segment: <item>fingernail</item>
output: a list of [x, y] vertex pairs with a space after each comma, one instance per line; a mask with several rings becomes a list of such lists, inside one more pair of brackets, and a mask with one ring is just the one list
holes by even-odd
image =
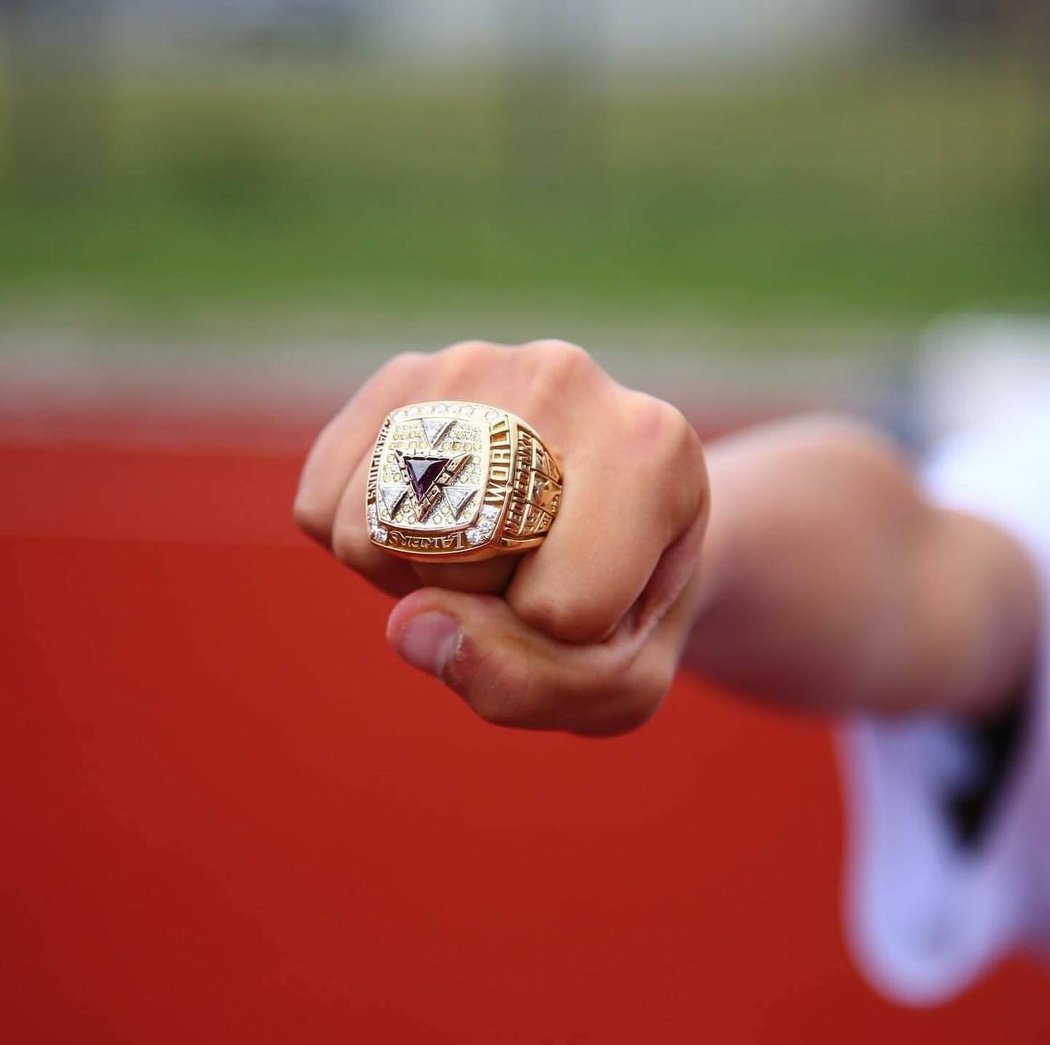
[[445, 667], [457, 651], [460, 641], [460, 627], [456, 620], [442, 612], [428, 611], [412, 619], [395, 640], [397, 651], [404, 660], [413, 666], [441, 678]]

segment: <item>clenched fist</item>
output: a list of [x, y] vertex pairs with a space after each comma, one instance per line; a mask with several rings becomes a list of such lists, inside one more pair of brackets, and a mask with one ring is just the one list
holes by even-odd
[[[695, 612], [697, 567], [709, 502], [703, 453], [696, 433], [680, 412], [665, 402], [619, 385], [579, 347], [559, 341], [539, 341], [513, 348], [481, 342], [460, 343], [433, 355], [405, 354], [392, 359], [366, 383], [319, 435], [304, 468], [294, 508], [299, 525], [353, 570], [400, 599], [388, 622], [388, 638], [404, 660], [444, 680], [487, 722], [602, 736], [636, 728], [656, 711], [675, 672]], [[477, 563], [419, 564], [395, 557], [370, 542], [364, 508], [370, 455], [384, 416], [402, 404], [443, 399], [482, 401], [516, 413], [536, 428], [559, 459], [565, 477], [562, 504], [548, 536], [536, 550]]]
[[[441, 678], [488, 722], [597, 735], [622, 732], [643, 723], [659, 705], [680, 660], [732, 688], [777, 703], [825, 711], [930, 709], [985, 715], [1014, 699], [1033, 669], [1041, 601], [1031, 561], [1010, 535], [987, 520], [944, 509], [928, 500], [900, 451], [879, 432], [850, 419], [814, 415], [755, 427], [710, 445], [706, 461], [695, 432], [674, 407], [613, 382], [581, 348], [553, 340], [512, 348], [473, 341], [428, 355], [399, 355], [379, 371], [321, 433], [305, 467], [294, 511], [301, 526], [354, 570], [401, 599], [389, 619], [389, 640], [406, 661]], [[401, 404], [440, 399], [476, 400], [507, 409], [534, 425], [564, 466], [562, 505], [546, 540], [533, 552], [475, 563], [418, 564], [397, 558], [370, 543], [364, 508], [370, 452], [384, 416]], [[708, 519], [709, 473], [715, 511]]]

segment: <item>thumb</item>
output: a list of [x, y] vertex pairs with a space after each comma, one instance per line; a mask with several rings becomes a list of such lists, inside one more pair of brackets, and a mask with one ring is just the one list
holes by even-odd
[[428, 587], [401, 599], [389, 617], [387, 637], [396, 652], [408, 663], [437, 677], [460, 695], [481, 718], [494, 724], [535, 729], [560, 729], [588, 735], [605, 735], [623, 732], [642, 724], [656, 710], [669, 686], [677, 660], [678, 640], [660, 626], [638, 628], [631, 613], [609, 640], [591, 645], [558, 642], [529, 627], [498, 596], [462, 593]]

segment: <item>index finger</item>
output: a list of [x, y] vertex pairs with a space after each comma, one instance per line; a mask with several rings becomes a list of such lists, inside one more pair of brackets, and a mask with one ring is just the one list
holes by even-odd
[[420, 379], [427, 357], [421, 353], [405, 353], [392, 358], [358, 390], [318, 435], [303, 466], [294, 504], [294, 516], [299, 526], [309, 535], [326, 546], [331, 547], [333, 526], [339, 504], [348, 483], [362, 459], [370, 452], [383, 419], [400, 397]]

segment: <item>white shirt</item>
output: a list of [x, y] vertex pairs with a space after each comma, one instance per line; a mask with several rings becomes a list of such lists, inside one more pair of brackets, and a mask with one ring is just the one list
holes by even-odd
[[1020, 541], [1034, 565], [1044, 593], [1041, 652], [1032, 685], [1025, 727], [981, 838], [972, 849], [963, 846], [946, 810], [944, 797], [974, 754], [960, 723], [934, 715], [898, 720], [868, 718], [845, 725], [840, 746], [848, 822], [845, 922], [852, 951], [874, 985], [892, 998], [914, 1004], [933, 1004], [961, 991], [1006, 952], [1019, 948], [1034, 949], [1050, 960], [1050, 397], [1045, 397], [1003, 423], [950, 438], [941, 445], [924, 470], [924, 482], [934, 502], [989, 519]]

